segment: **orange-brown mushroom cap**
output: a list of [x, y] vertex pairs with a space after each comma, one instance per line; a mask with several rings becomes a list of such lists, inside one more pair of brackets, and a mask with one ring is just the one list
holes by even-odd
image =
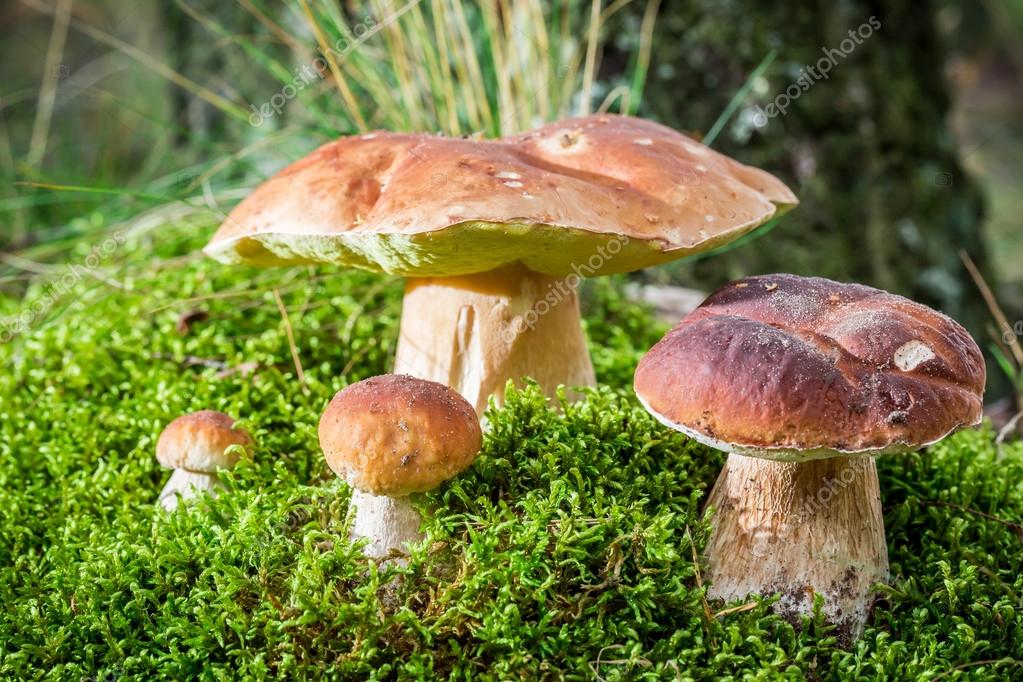
[[[744, 234], [798, 203], [792, 192], [771, 174], [739, 163], [666, 126], [631, 116], [597, 115], [564, 120], [514, 137], [486, 140], [381, 132], [343, 138], [325, 145], [266, 181], [232, 211], [204, 251], [221, 261], [266, 264], [325, 262], [417, 277], [473, 274], [520, 262], [536, 272], [565, 277], [585, 262], [587, 276], [630, 271], [712, 249]], [[610, 257], [589, 259], [603, 247]]]
[[842, 455], [895, 453], [914, 450], [941, 439], [955, 429], [980, 422], [986, 371], [980, 348], [964, 328], [943, 314], [899, 296], [865, 286], [783, 274], [747, 278], [722, 287], [684, 319], [647, 353], [636, 368], [634, 388], [647, 409], [664, 423], [718, 449], [756, 457], [797, 461]]
[[246, 447], [252, 445], [252, 439], [244, 429], [234, 426], [235, 420], [223, 413], [210, 410], [203, 410], [178, 417], [168, 424], [159, 437], [156, 448], [157, 459], [165, 467], [182, 469], [202, 473], [213, 473], [219, 468], [231, 468], [238, 460], [240, 453], [230, 447], [236, 445]]
[[456, 392], [440, 383], [418, 379], [405, 375], [381, 375], [353, 384], [336, 394], [327, 407], [319, 423], [319, 440], [327, 462], [331, 469], [355, 488], [376, 495], [395, 497], [431, 490], [469, 467], [482, 447], [482, 434], [477, 415], [472, 406]]

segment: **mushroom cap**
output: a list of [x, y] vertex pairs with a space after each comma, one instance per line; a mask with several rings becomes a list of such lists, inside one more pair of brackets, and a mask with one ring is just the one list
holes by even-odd
[[986, 371], [981, 351], [967, 331], [949, 317], [900, 296], [864, 286], [782, 274], [746, 278], [719, 289], [656, 344], [638, 364], [633, 387], [646, 409], [663, 423], [717, 449], [768, 459], [800, 461], [836, 456], [869, 455], [912, 451], [937, 441], [958, 428], [980, 423]]
[[327, 462], [331, 469], [355, 488], [376, 495], [395, 497], [431, 490], [469, 467], [482, 447], [482, 434], [476, 411], [462, 396], [442, 384], [405, 375], [381, 375], [352, 384], [336, 394], [328, 405], [319, 423], [319, 440]]
[[231, 445], [250, 446], [253, 440], [244, 429], [234, 426], [234, 419], [223, 413], [210, 410], [203, 410], [178, 417], [169, 423], [159, 437], [156, 448], [157, 460], [166, 467], [202, 473], [212, 473], [221, 468], [229, 468], [235, 465], [239, 457], [237, 452], [227, 450]]
[[792, 192], [771, 174], [739, 163], [667, 127], [631, 116], [597, 115], [560, 121], [520, 135], [494, 140], [449, 138], [422, 134], [379, 132], [343, 138], [325, 145], [268, 179], [232, 211], [204, 250], [219, 261], [270, 264], [325, 262], [409, 276], [453, 276], [486, 271], [520, 261], [534, 271], [557, 276], [589, 276], [631, 271], [711, 249], [730, 242], [798, 203]]

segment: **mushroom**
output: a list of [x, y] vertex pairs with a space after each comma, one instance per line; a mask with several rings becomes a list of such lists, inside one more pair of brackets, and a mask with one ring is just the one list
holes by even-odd
[[176, 508], [180, 499], [192, 498], [199, 491], [206, 491], [213, 495], [221, 484], [216, 473], [219, 469], [229, 469], [237, 463], [242, 449], [252, 445], [252, 439], [244, 429], [234, 426], [235, 422], [230, 416], [217, 411], [203, 410], [178, 417], [168, 424], [159, 437], [156, 448], [156, 455], [161, 466], [176, 469], [159, 495], [159, 502], [165, 509], [172, 510]]
[[707, 550], [709, 596], [731, 601], [751, 595], [781, 595], [774, 608], [792, 621], [812, 612], [814, 594], [824, 597], [824, 613], [848, 642], [860, 635], [867, 621], [872, 585], [888, 579], [888, 561], [875, 456], [911, 452], [936, 442], [959, 428], [977, 424], [981, 420], [985, 367], [980, 349], [964, 328], [940, 313], [899, 296], [865, 286], [783, 274], [747, 278], [720, 288], [657, 343], [638, 364], [634, 385], [638, 397], [649, 412], [666, 425], [729, 455], [707, 503], [716, 510]]
[[576, 287], [581, 278], [630, 271], [705, 251], [734, 240], [798, 203], [794, 195], [772, 175], [736, 162], [667, 127], [634, 117], [598, 115], [565, 120], [514, 137], [486, 140], [381, 132], [343, 138], [325, 145], [267, 180], [231, 212], [204, 250], [219, 261], [259, 264], [328, 263], [402, 275], [408, 278], [394, 371], [450, 385], [482, 412], [492, 394], [500, 401], [507, 381], [530, 375], [551, 396], [558, 386], [592, 386], [594, 376], [581, 325]]
[[420, 540], [420, 514], [411, 504], [409, 495], [432, 490], [471, 466], [482, 445], [482, 435], [477, 415], [470, 404], [453, 390], [438, 383], [401, 375], [381, 375], [358, 382], [337, 393], [329, 403], [319, 423], [319, 439], [327, 464], [353, 488], [352, 503], [356, 510], [352, 533], [352, 539], [368, 538], [370, 542], [364, 550], [368, 557], [382, 559], [394, 553], [404, 554], [408, 543]]

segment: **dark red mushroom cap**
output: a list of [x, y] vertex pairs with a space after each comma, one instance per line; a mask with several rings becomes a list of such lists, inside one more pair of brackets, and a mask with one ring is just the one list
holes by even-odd
[[718, 449], [760, 457], [798, 461], [839, 455], [905, 452], [936, 442], [956, 429], [980, 422], [986, 373], [982, 352], [967, 331], [949, 317], [905, 298], [865, 286], [783, 274], [747, 278], [722, 287], [682, 321], [648, 352], [635, 371], [635, 391], [648, 410], [664, 423]]

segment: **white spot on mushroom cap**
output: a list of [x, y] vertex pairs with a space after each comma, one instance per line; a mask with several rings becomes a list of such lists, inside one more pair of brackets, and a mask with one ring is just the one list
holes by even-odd
[[914, 339], [904, 344], [897, 349], [894, 354], [894, 361], [896, 366], [903, 371], [911, 371], [921, 364], [936, 357], [932, 349], [921, 341]]
[[512, 188], [519, 188], [523, 186], [522, 182], [518, 182], [513, 180], [509, 180], [504, 182], [505, 186]]
[[564, 131], [538, 141], [537, 145], [541, 151], [552, 155], [577, 154], [585, 152], [589, 147], [587, 136], [580, 131], [574, 130], [572, 131]]
[[649, 138], [639, 138], [634, 140], [636, 144], [644, 146], [649, 146], [653, 144], [653, 141]]
[[704, 156], [708, 155], [708, 148], [687, 138], [682, 140], [683, 145], [688, 152], [695, 155]]
[[516, 180], [521, 178], [521, 175], [519, 173], [511, 171], [503, 171], [496, 173], [495, 177], [501, 179], [505, 179]]

